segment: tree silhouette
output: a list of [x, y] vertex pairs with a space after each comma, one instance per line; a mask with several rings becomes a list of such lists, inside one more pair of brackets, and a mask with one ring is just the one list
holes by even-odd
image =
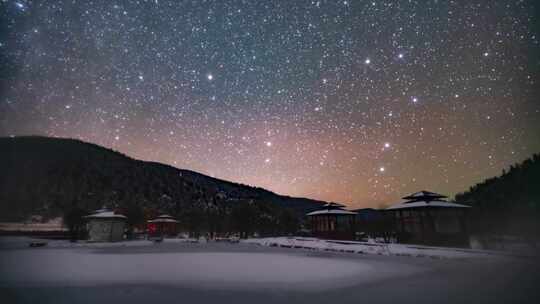
[[471, 204], [469, 229], [474, 233], [479, 234], [516, 235], [528, 240], [537, 239], [540, 235], [540, 154], [536, 154], [522, 163], [510, 166], [509, 170], [504, 170], [501, 176], [487, 179], [483, 182], [473, 186], [467, 192], [456, 195], [456, 201]]

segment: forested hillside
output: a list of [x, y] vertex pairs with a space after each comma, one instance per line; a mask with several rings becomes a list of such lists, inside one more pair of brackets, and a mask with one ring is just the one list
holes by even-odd
[[473, 206], [471, 210], [471, 226], [473, 232], [484, 233], [513, 234], [531, 236], [540, 235], [540, 155], [536, 154], [519, 164], [513, 165], [500, 176], [488, 179], [470, 188], [467, 192], [456, 195], [456, 201], [467, 203]]
[[0, 138], [0, 221], [21, 221], [34, 214], [39, 214], [47, 218], [62, 216], [71, 211], [86, 212], [105, 206], [124, 210], [134, 224], [142, 222], [148, 214], [166, 212], [176, 216], [191, 230], [220, 230], [225, 229], [252, 230], [257, 226], [259, 230], [289, 229], [304, 214], [321, 206], [324, 202], [301, 198], [294, 198], [278, 195], [266, 190], [216, 179], [192, 171], [178, 169], [167, 165], [136, 160], [109, 149], [77, 140], [40, 137]]

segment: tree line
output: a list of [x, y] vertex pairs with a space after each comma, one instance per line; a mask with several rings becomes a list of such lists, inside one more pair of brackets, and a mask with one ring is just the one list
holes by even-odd
[[509, 170], [504, 170], [500, 176], [491, 178], [471, 187], [468, 191], [455, 195], [455, 201], [472, 205], [469, 216], [469, 228], [472, 233], [482, 235], [512, 235], [532, 239], [540, 237], [540, 154], [535, 154], [521, 163], [510, 166]]
[[[294, 234], [300, 227], [300, 219], [293, 209], [281, 207], [271, 203], [258, 202], [253, 200], [224, 200], [213, 197], [208, 199], [201, 197], [196, 203], [180, 209], [171, 208], [161, 209], [154, 207], [144, 207], [136, 202], [120, 207], [114, 208], [115, 204], [110, 204], [108, 208], [127, 217], [127, 235], [132, 236], [134, 231], [145, 232], [147, 221], [165, 213], [174, 216], [179, 222], [180, 231], [187, 232], [190, 237], [197, 238], [204, 235], [209, 238], [235, 236], [246, 238], [256, 234], [261, 236], [284, 235]], [[72, 239], [82, 239], [86, 237], [84, 216], [91, 214], [90, 210], [83, 209], [75, 202], [70, 208], [66, 209], [63, 218]], [[170, 200], [169, 197], [163, 200]]]

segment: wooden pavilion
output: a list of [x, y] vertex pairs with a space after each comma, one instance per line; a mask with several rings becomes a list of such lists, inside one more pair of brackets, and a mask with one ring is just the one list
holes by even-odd
[[464, 246], [468, 245], [468, 236], [466, 226], [466, 211], [470, 206], [446, 201], [447, 196], [427, 191], [420, 191], [404, 197], [404, 202], [392, 206], [386, 209], [387, 212], [391, 213], [398, 236], [399, 242], [406, 242], [439, 245]]
[[87, 240], [94, 242], [111, 242], [123, 240], [127, 217], [121, 214], [117, 214], [113, 211], [109, 211], [105, 209], [100, 209], [90, 215], [84, 217], [87, 221], [87, 228], [89, 239]]
[[322, 209], [311, 212], [307, 214], [313, 236], [326, 239], [343, 239], [350, 240], [354, 239], [354, 222], [356, 213], [351, 211], [345, 210], [343, 205], [332, 203], [326, 203]]
[[147, 221], [147, 229], [149, 238], [158, 238], [162, 239], [164, 237], [169, 236], [174, 237], [178, 234], [177, 227], [178, 221], [171, 216], [166, 214], [163, 214], [152, 220]]

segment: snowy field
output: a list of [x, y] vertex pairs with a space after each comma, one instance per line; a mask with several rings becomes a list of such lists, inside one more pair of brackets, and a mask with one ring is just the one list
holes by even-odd
[[536, 259], [493, 256], [465, 256], [455, 259], [369, 254], [261, 246], [251, 244], [199, 243], [172, 241], [156, 244], [146, 241], [138, 241], [109, 244], [73, 244], [63, 241], [52, 241], [48, 247], [28, 248], [29, 238], [0, 238], [0, 292], [5, 303], [155, 303], [160, 300], [178, 303], [398, 303], [537, 303], [539, 296], [536, 285], [540, 278]]
[[497, 251], [444, 247], [437, 247], [421, 245], [403, 244], [390, 244], [370, 242], [345, 241], [331, 240], [324, 240], [315, 238], [295, 237], [272, 237], [268, 238], [259, 238], [243, 240], [242, 242], [264, 246], [314, 250], [336, 252], [345, 252], [363, 254], [389, 255], [419, 257], [436, 258], [449, 258], [453, 259], [468, 258], [493, 258], [505, 256], [524, 257], [529, 257], [533, 258], [538, 256], [538, 252], [528, 251], [518, 251], [514, 252], [506, 251]]

